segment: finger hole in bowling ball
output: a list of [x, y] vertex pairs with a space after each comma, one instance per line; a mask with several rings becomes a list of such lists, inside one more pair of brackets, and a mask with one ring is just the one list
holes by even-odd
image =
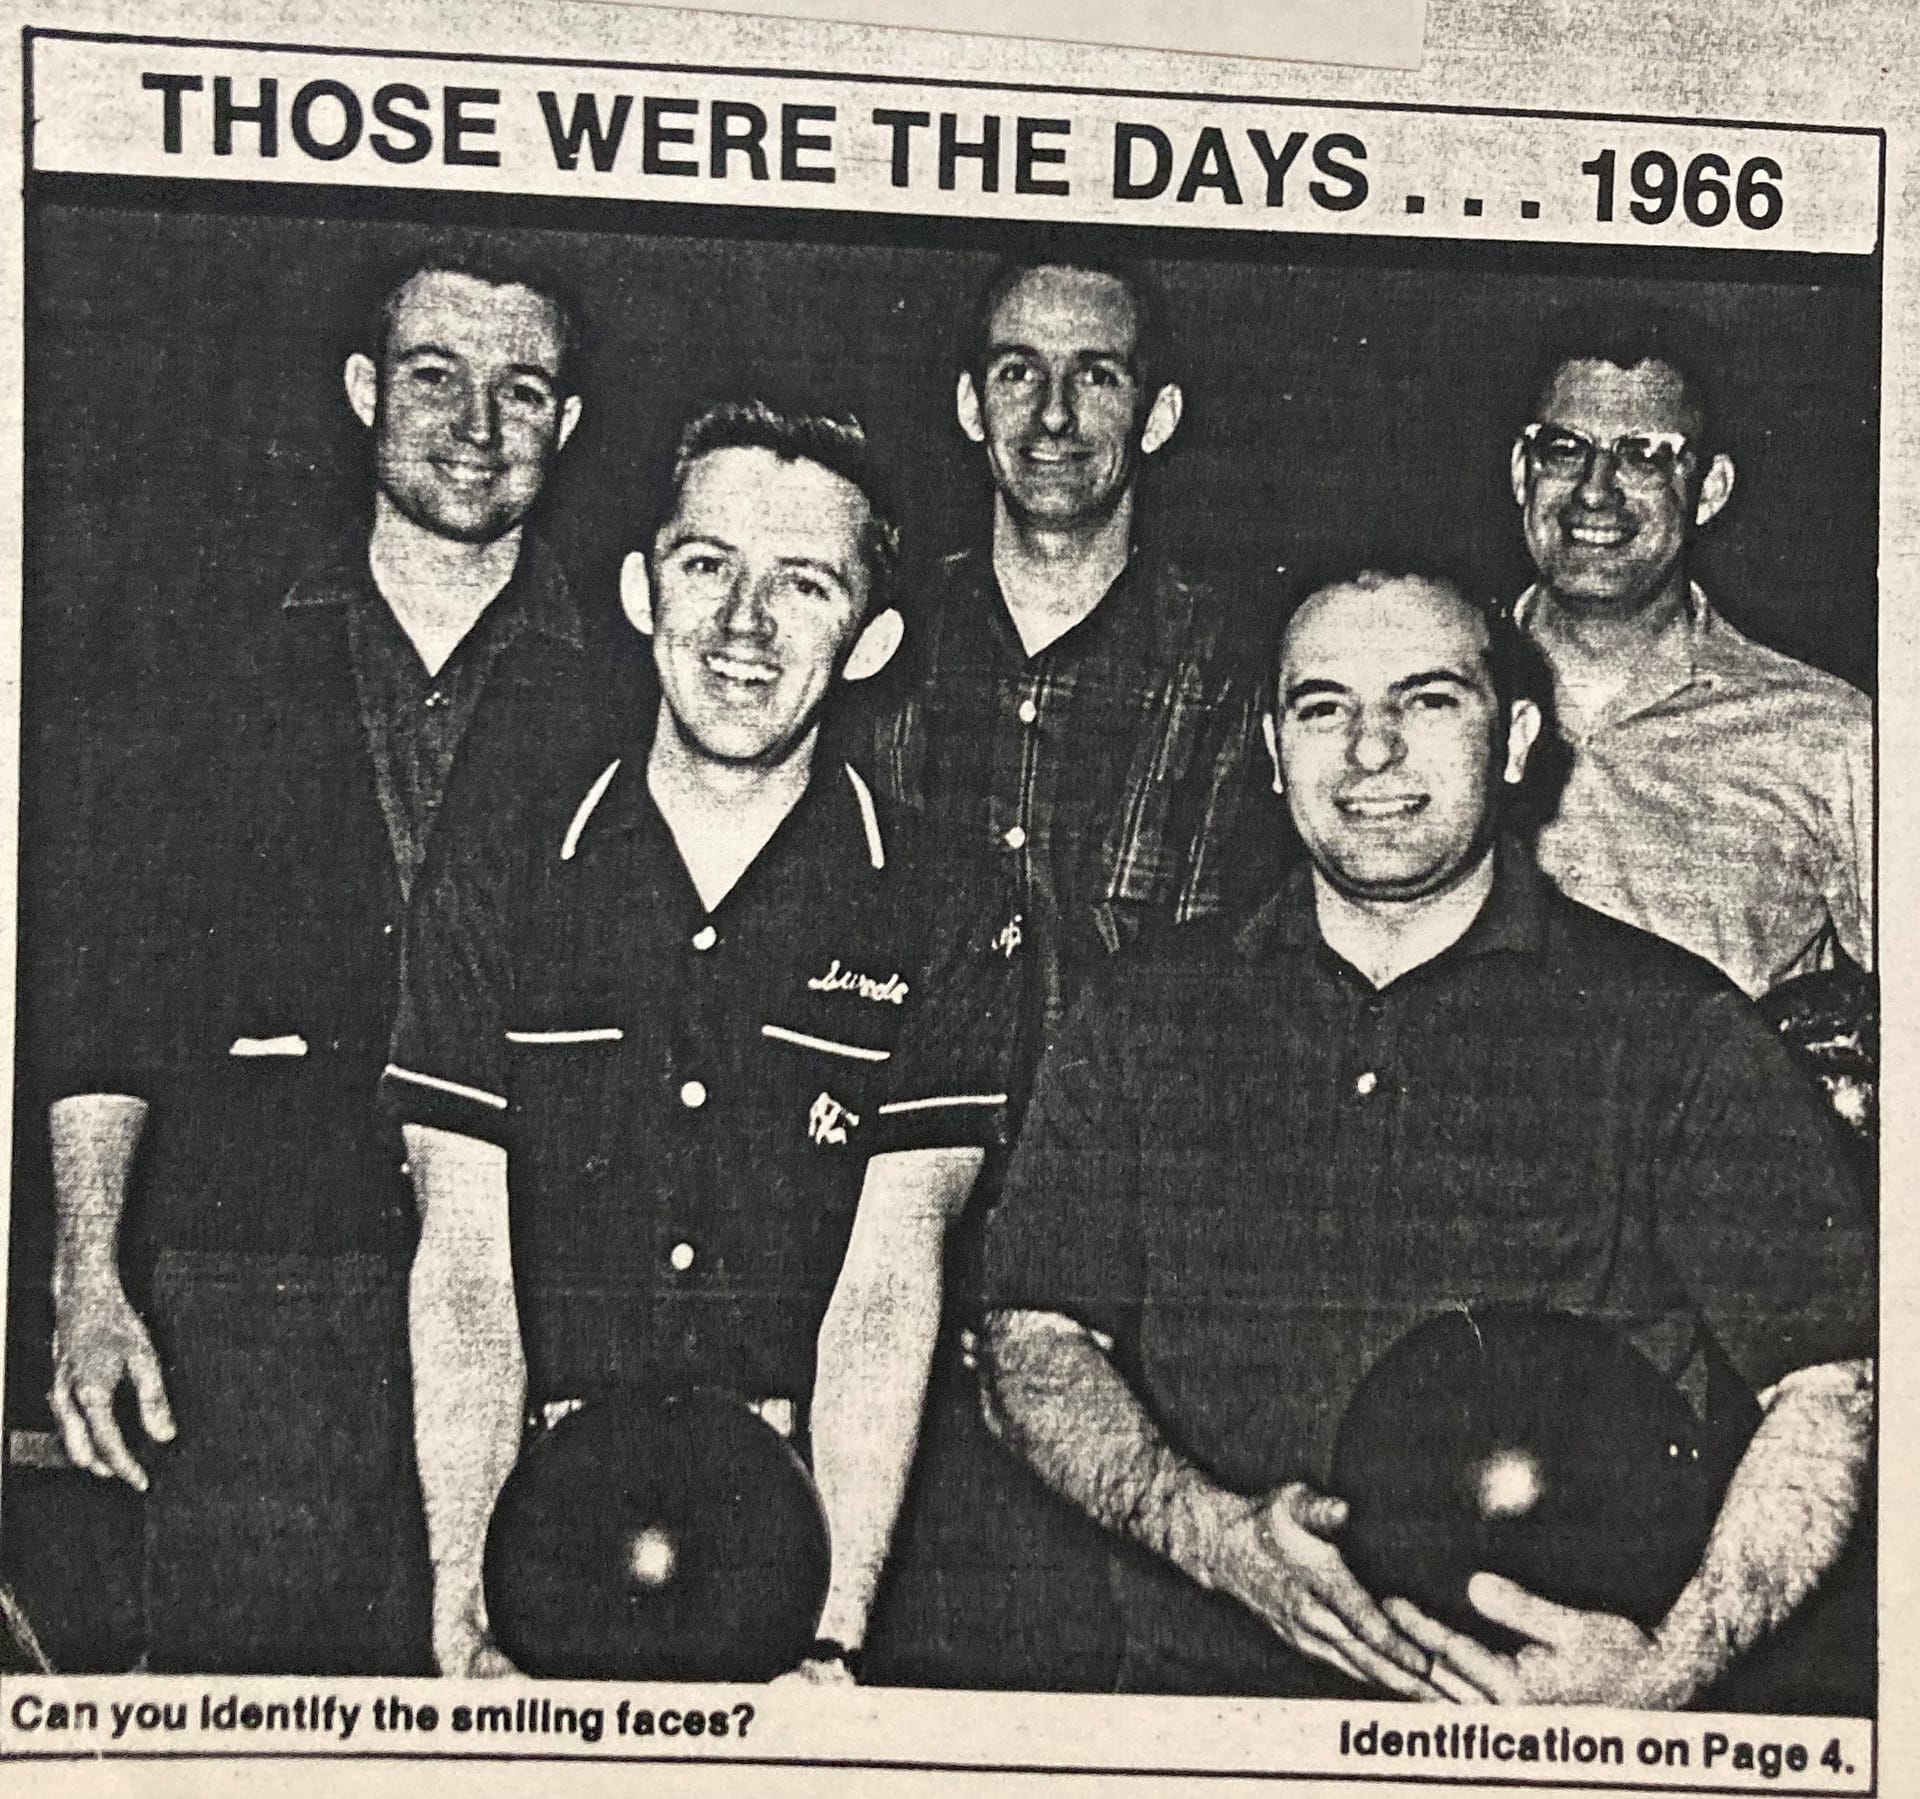
[[1351, 1507], [1339, 1547], [1357, 1577], [1378, 1597], [1403, 1596], [1440, 1621], [1506, 1653], [1524, 1641], [1471, 1606], [1465, 1589], [1474, 1572], [1493, 1572], [1560, 1604], [1623, 1615], [1649, 1628], [1658, 1623], [1696, 1567], [1719, 1502], [1698, 1447], [1700, 1426], [1682, 1394], [1611, 1325], [1566, 1314], [1491, 1307], [1443, 1314], [1409, 1331], [1374, 1364], [1352, 1395], [1336, 1441], [1330, 1485]]
[[808, 1472], [785, 1440], [733, 1394], [699, 1390], [673, 1395], [625, 1394], [592, 1402], [565, 1417], [524, 1452], [497, 1501], [486, 1543], [485, 1585], [490, 1626], [501, 1649], [524, 1673], [555, 1678], [760, 1681], [794, 1666], [816, 1634], [827, 1586], [829, 1555], [824, 1515]]

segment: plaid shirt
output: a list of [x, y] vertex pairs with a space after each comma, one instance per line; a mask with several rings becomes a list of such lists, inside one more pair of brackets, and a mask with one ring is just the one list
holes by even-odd
[[1091, 614], [1036, 655], [1026, 655], [985, 552], [977, 549], [946, 559], [926, 603], [915, 611], [916, 662], [911, 690], [879, 723], [878, 774], [895, 801], [927, 813], [940, 837], [1010, 859], [1027, 931], [1037, 936], [1050, 1019], [1058, 1019], [1079, 985], [1073, 974], [1120, 950], [1150, 914], [1184, 923], [1222, 908], [1223, 846], [1253, 772], [1250, 756], [1264, 679], [1263, 638], [1250, 620], [1155, 556], [1137, 554]]

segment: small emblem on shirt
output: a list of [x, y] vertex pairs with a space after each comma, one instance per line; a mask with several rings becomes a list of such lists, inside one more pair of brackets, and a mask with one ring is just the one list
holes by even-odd
[[1015, 914], [992, 940], [992, 947], [1000, 952], [1006, 959], [1011, 960], [1023, 941], [1023, 915]]
[[841, 1145], [848, 1141], [848, 1127], [858, 1127], [861, 1119], [823, 1090], [811, 1106], [808, 1117], [808, 1135], [816, 1144]]
[[825, 992], [849, 992], [867, 1000], [902, 1005], [910, 989], [895, 971], [882, 981], [844, 968], [836, 956], [824, 974], [809, 978], [806, 984], [810, 990]]

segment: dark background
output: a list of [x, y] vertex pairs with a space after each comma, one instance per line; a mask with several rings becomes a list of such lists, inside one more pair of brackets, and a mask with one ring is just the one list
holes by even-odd
[[[339, 379], [376, 268], [449, 237], [407, 200], [48, 183], [32, 196], [26, 271], [26, 485], [20, 1002], [8, 1409], [14, 1423], [44, 1421], [49, 1220], [40, 1047], [60, 1028], [62, 1000], [47, 954], [74, 886], [88, 878], [94, 804], [141, 742], [136, 722], [224, 642], [258, 627], [301, 565], [367, 513], [368, 458]], [[1649, 256], [1178, 232], [1055, 238], [1146, 259], [1166, 288], [1188, 402], [1186, 422], [1149, 477], [1149, 524], [1187, 562], [1222, 580], [1278, 592], [1277, 570], [1333, 558], [1359, 565], [1384, 542], [1439, 545], [1509, 592], [1529, 577], [1506, 480], [1507, 444], [1525, 418], [1545, 320], [1562, 304], [1657, 305], [1707, 320], [1733, 352], [1713, 375], [1741, 483], [1699, 558], [1699, 575], [1725, 612], [1747, 632], [1872, 689], [1875, 671], [1879, 305], [1877, 266], [1742, 256]], [[557, 473], [543, 521], [589, 612], [615, 621], [617, 563], [643, 535], [656, 474], [685, 418], [709, 400], [746, 393], [858, 412], [883, 450], [913, 551], [927, 556], [965, 543], [987, 516], [982, 459], [953, 423], [953, 346], [964, 300], [1012, 237], [972, 224], [444, 200], [436, 222], [504, 232], [572, 285], [595, 329], [585, 418]]]

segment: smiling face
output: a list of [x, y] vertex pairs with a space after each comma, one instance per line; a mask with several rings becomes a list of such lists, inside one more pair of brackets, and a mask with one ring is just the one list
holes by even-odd
[[[1687, 550], [1694, 531], [1718, 513], [1730, 493], [1734, 469], [1723, 455], [1703, 463], [1697, 447], [1702, 422], [1679, 373], [1662, 361], [1644, 361], [1627, 370], [1597, 359], [1574, 359], [1562, 365], [1539, 402], [1537, 418], [1548, 434], [1534, 449], [1516, 445], [1511, 468], [1515, 498], [1522, 507], [1528, 548], [1544, 585], [1572, 610], [1632, 615], [1685, 591]], [[1551, 455], [1550, 445], [1571, 432], [1597, 447], [1591, 457]], [[1652, 460], [1612, 449], [1623, 439], [1645, 439], [1662, 451]], [[1686, 440], [1678, 455], [1671, 453], [1673, 439]]]
[[1059, 527], [1099, 524], [1112, 515], [1131, 486], [1140, 454], [1156, 451], [1170, 437], [1179, 417], [1179, 389], [1168, 385], [1149, 395], [1143, 388], [1137, 361], [1139, 322], [1128, 288], [1112, 274], [1046, 265], [1025, 272], [992, 309], [984, 368], [960, 376], [958, 411], [963, 430], [987, 449], [992, 478], [1004, 504], [1026, 521]]
[[1491, 841], [1499, 781], [1520, 779], [1540, 716], [1530, 702], [1516, 702], [1503, 717], [1487, 660], [1487, 628], [1475, 610], [1448, 585], [1411, 577], [1332, 586], [1312, 596], [1290, 622], [1282, 649], [1276, 752], [1291, 816], [1315, 866], [1341, 893], [1367, 900], [1410, 901], [1446, 891], [1477, 866]]
[[870, 578], [862, 541], [872, 516], [867, 499], [852, 482], [809, 460], [789, 460], [758, 447], [729, 447], [704, 454], [688, 469], [674, 512], [657, 535], [650, 561], [650, 623], [665, 712], [686, 748], [709, 762], [770, 766], [784, 761], [806, 739], [834, 679], [862, 634], [894, 615], [866, 622]]
[[439, 537], [470, 543], [492, 542], [521, 524], [537, 498], [552, 462], [577, 420], [580, 400], [560, 394], [562, 331], [553, 304], [525, 286], [498, 286], [459, 272], [431, 269], [408, 281], [390, 312], [380, 366], [357, 354], [347, 365], [347, 388], [355, 410], [374, 433], [376, 481], [381, 498], [411, 523]]

